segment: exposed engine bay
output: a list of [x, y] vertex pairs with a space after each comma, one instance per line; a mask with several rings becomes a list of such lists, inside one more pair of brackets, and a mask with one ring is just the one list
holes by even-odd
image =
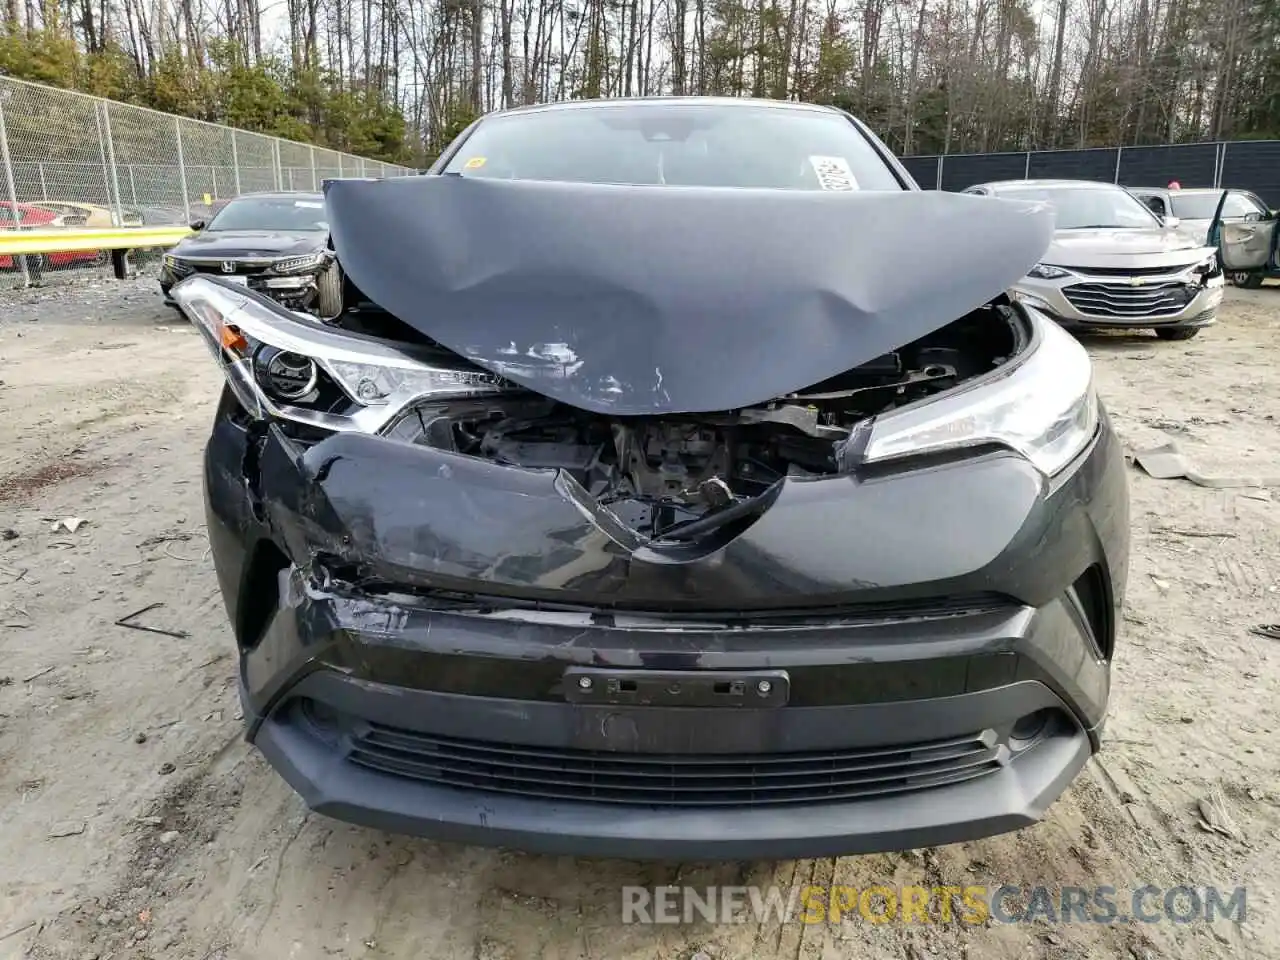
[[1026, 335], [1020, 318], [1002, 298], [907, 346], [806, 389], [759, 406], [713, 414], [609, 418], [523, 391], [500, 397], [454, 401], [417, 407], [388, 431], [395, 438], [524, 468], [550, 468], [564, 471], [622, 523], [645, 537], [682, 539], [728, 520], [784, 477], [807, 478], [840, 473], [856, 426], [872, 417], [938, 393], [997, 368], [1024, 348]]

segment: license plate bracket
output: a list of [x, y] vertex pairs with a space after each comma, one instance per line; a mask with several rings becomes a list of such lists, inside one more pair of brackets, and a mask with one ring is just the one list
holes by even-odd
[[227, 282], [235, 285], [247, 287], [248, 285], [248, 278], [243, 276], [229, 275], [225, 275], [220, 278]]
[[788, 673], [782, 670], [736, 671], [686, 671], [620, 670], [580, 667], [571, 667], [564, 672], [564, 695], [567, 702], [584, 705], [607, 705], [763, 709], [785, 706], [789, 699], [790, 685]]

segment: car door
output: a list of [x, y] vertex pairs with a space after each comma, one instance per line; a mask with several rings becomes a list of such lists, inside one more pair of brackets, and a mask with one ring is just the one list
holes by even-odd
[[1257, 196], [1249, 192], [1241, 190], [1233, 190], [1229, 192], [1223, 208], [1223, 220], [1232, 219], [1251, 221], [1257, 221], [1264, 220], [1271, 216], [1271, 211]]
[[1247, 271], [1264, 269], [1270, 264], [1275, 244], [1277, 226], [1280, 221], [1269, 211], [1263, 212], [1260, 208], [1247, 216], [1237, 211], [1240, 201], [1231, 199], [1235, 191], [1223, 191], [1211, 222], [1208, 235], [1209, 243], [1218, 247], [1224, 269], [1228, 271]]

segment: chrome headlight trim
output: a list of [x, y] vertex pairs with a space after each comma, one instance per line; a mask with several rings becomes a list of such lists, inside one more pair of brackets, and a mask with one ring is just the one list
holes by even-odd
[[317, 269], [325, 264], [327, 257], [324, 253], [315, 253], [301, 256], [297, 256], [276, 260], [270, 267], [271, 273], [283, 275], [307, 272]]
[[1093, 379], [1092, 363], [1086, 351], [1071, 335], [1041, 313], [1023, 306], [1036, 335], [1029, 351], [1010, 364], [1009, 372], [964, 389], [880, 416], [873, 421], [863, 458], [865, 463], [895, 460], [920, 454], [996, 443], [1022, 454], [1045, 476], [1051, 478], [1073, 461], [1091, 442], [1099, 427], [1100, 411]]
[[[407, 409], [426, 400], [487, 396], [507, 392], [514, 387], [499, 376], [473, 368], [441, 366], [439, 354], [427, 355], [413, 348], [330, 328], [309, 315], [290, 312], [241, 288], [226, 284], [213, 277], [195, 276], [174, 285], [170, 295], [202, 334], [241, 403], [255, 419], [278, 418], [337, 432], [379, 433]], [[288, 404], [274, 399], [259, 385], [253, 366], [254, 344], [310, 358], [352, 402], [350, 410], [340, 414]]]

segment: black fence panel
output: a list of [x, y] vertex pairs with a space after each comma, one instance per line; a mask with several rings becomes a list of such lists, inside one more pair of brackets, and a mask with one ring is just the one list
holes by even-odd
[[1126, 148], [1121, 151], [1119, 183], [1132, 187], [1163, 187], [1176, 180], [1184, 188], [1215, 186], [1219, 145], [1215, 143]]
[[1114, 182], [1116, 170], [1116, 149], [1097, 149], [1041, 151], [1032, 152], [1029, 167], [1031, 179], [1074, 179], [1109, 182]]
[[945, 157], [942, 170], [942, 188], [949, 191], [960, 191], [979, 183], [1012, 179], [1021, 179], [1025, 177], [1027, 157], [1026, 153], [998, 153], [993, 154], [955, 155]]
[[1225, 144], [1222, 159], [1220, 186], [1252, 190], [1273, 208], [1280, 208], [1280, 140], [1232, 142]]
[[942, 189], [958, 192], [974, 184], [1002, 179], [1049, 178], [1082, 179], [1119, 183], [1132, 187], [1163, 187], [1175, 179], [1184, 187], [1222, 187], [1249, 190], [1259, 195], [1272, 207], [1280, 208], [1280, 140], [1177, 144], [1119, 148], [1118, 179], [1116, 148], [1005, 153], [906, 157], [902, 161], [924, 189], [930, 189], [937, 181], [940, 162]]
[[938, 157], [934, 156], [901, 157], [901, 161], [913, 178], [922, 189], [929, 190], [937, 190]]

